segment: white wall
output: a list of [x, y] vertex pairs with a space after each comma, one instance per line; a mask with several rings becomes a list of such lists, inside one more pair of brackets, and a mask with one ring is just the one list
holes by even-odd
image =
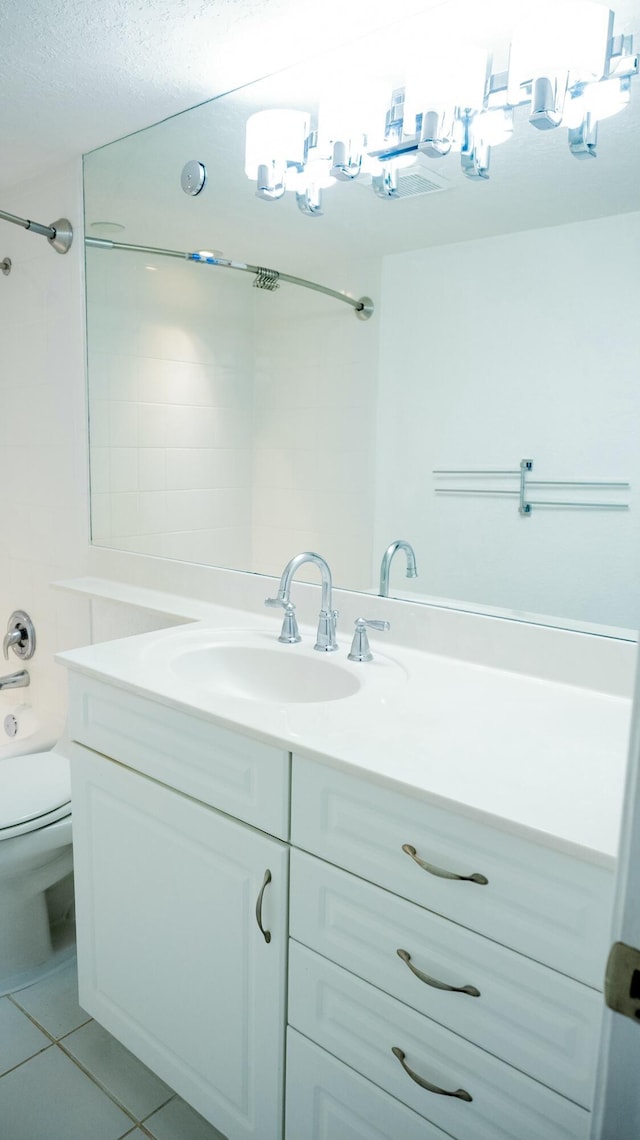
[[[85, 411], [80, 163], [44, 178], [3, 191], [2, 208], [45, 224], [60, 216], [70, 217], [77, 232], [71, 251], [63, 257], [52, 250], [45, 239], [0, 221], [0, 261], [8, 255], [13, 263], [10, 276], [0, 276], [0, 497], [3, 521], [0, 530], [0, 636], [13, 609], [25, 608], [34, 620], [37, 634], [37, 654], [27, 665], [32, 681], [30, 688], [0, 693], [0, 715], [24, 701], [51, 715], [65, 715], [65, 672], [53, 664], [53, 652], [88, 642], [89, 635], [87, 603], [50, 590], [50, 581], [82, 572], [87, 560], [88, 516]], [[23, 666], [12, 653], [8, 662], [2, 662], [3, 674], [15, 671]]]
[[[635, 504], [626, 512], [534, 508], [530, 518], [518, 515], [517, 498], [435, 495], [435, 486], [455, 486], [455, 478], [434, 480], [432, 468], [517, 468], [521, 458], [534, 459], [533, 479], [629, 479], [632, 501], [640, 482], [640, 452], [637, 439], [640, 405], [637, 365], [640, 353], [639, 288], [640, 214], [628, 214], [546, 229], [529, 231], [387, 257], [384, 262], [378, 448], [377, 549], [399, 535], [415, 545], [421, 577], [406, 583], [399, 561], [393, 586], [428, 594], [631, 628], [640, 628], [640, 531]], [[622, 502], [617, 492], [589, 493], [581, 496]], [[459, 485], [476, 487], [488, 485], [468, 477], [457, 479]], [[547, 498], [546, 488], [534, 488], [530, 497]], [[576, 499], [581, 495], [568, 487], [561, 496]], [[513, 480], [493, 483], [501, 488], [518, 486]]]

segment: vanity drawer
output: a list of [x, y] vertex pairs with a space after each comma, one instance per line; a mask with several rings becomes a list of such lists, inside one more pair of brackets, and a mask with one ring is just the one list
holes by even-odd
[[289, 834], [289, 756], [288, 752], [218, 726], [191, 713], [185, 713], [96, 680], [70, 674], [68, 731], [71, 738], [89, 748], [281, 839], [287, 839]]
[[[290, 890], [290, 933], [293, 938], [566, 1096], [589, 1108], [591, 1103], [600, 1024], [604, 1003], [600, 993], [358, 878], [294, 849], [291, 855]], [[400, 949], [410, 955], [410, 964], [429, 979], [420, 979], [397, 953]], [[438, 988], [435, 981], [448, 986], [472, 988], [471, 994]]]
[[373, 1140], [445, 1140], [451, 1140], [440, 1129], [431, 1124], [289, 1027], [287, 1038], [287, 1091], [285, 1140]]
[[[564, 1140], [586, 1140], [589, 1130], [590, 1113], [511, 1067], [299, 944], [291, 941], [289, 975], [289, 1022], [293, 1027], [396, 1098], [458, 1140]], [[406, 1066], [421, 1080], [428, 1082], [436, 1089], [423, 1088], [404, 1068], [392, 1049], [400, 1049]], [[450, 1094], [455, 1091], [464, 1091], [465, 1099]]]
[[[341, 770], [294, 755], [292, 795], [292, 843], [297, 846], [515, 950], [594, 987], [601, 988], [607, 956], [613, 889], [613, 871], [508, 833]], [[443, 877], [420, 866], [418, 859], [455, 877]], [[480, 876], [482, 881], [459, 880], [455, 876]]]

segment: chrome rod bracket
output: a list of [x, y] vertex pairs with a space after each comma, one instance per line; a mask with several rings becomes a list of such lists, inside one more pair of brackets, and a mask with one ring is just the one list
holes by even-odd
[[0, 263], [0, 268], [5, 276], [8, 276], [11, 272], [12, 266], [12, 262], [9, 257], [5, 257]]
[[374, 312], [375, 307], [372, 299], [366, 296], [359, 298], [358, 305], [354, 310], [356, 318], [362, 321], [366, 321], [370, 319]]
[[46, 237], [49, 243], [57, 252], [62, 254], [67, 253], [73, 243], [73, 229], [69, 220], [65, 218], [59, 218], [48, 226], [43, 225], [28, 219], [0, 210], [0, 220], [7, 221], [31, 232]]
[[63, 254], [67, 253], [71, 247], [73, 240], [73, 229], [70, 221], [65, 218], [61, 218], [51, 223], [50, 228], [54, 231], [53, 235], [48, 237], [48, 242], [56, 252]]

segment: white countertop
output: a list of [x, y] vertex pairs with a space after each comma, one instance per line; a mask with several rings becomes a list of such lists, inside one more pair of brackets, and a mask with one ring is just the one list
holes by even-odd
[[[287, 646], [278, 644], [279, 614], [260, 615], [221, 606], [207, 606], [207, 620], [62, 653], [57, 660], [74, 670], [289, 749], [297, 754], [323, 760], [512, 832], [594, 862], [610, 865], [617, 853], [632, 702], [625, 698], [395, 645], [387, 655], [382, 635], [371, 634], [374, 662], [359, 664], [347, 661], [350, 639], [339, 638], [341, 652], [324, 656], [313, 653], [314, 630], [300, 627], [305, 640], [299, 645]], [[286, 654], [318, 657], [330, 669], [334, 664], [356, 673], [363, 686], [353, 697], [324, 703], [263, 703], [219, 693], [181, 678], [170, 666], [174, 653], [188, 638], [196, 645], [220, 642], [229, 630], [249, 630], [254, 641]]]

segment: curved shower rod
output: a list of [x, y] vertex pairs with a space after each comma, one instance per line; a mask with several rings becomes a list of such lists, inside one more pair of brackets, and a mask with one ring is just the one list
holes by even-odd
[[[25, 229], [42, 236], [46, 237], [52, 247], [59, 253], [63, 254], [68, 252], [73, 240], [73, 230], [70, 221], [65, 218], [58, 219], [48, 226], [20, 217], [4, 211], [0, 210], [0, 219], [20, 226]], [[3, 272], [8, 272], [10, 268], [10, 262], [7, 270], [3, 267], [5, 263], [2, 263]]]
[[113, 249], [171, 257], [254, 274], [255, 278], [254, 285], [258, 288], [272, 291], [279, 287], [279, 282], [283, 281], [322, 293], [350, 305], [353, 309], [356, 317], [361, 320], [368, 320], [374, 312], [374, 302], [368, 297], [364, 296], [356, 300], [343, 293], [304, 279], [274, 270], [220, 257], [204, 252], [185, 252], [156, 247], [119, 242], [106, 239], [88, 237], [84, 239], [87, 246], [106, 249]]

